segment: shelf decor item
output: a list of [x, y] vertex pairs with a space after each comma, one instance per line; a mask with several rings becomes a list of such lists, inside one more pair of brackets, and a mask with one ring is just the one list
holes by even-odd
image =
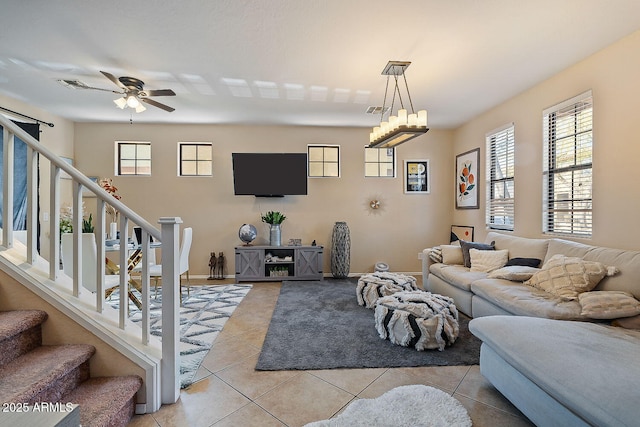
[[280, 226], [282, 222], [286, 219], [285, 215], [279, 212], [275, 211], [270, 211], [265, 214], [261, 216], [261, 220], [266, 223], [270, 225], [270, 246], [281, 246], [281, 230]]
[[331, 264], [331, 271], [334, 278], [347, 278], [349, 273], [350, 265], [350, 231], [346, 222], [335, 222], [332, 235]]

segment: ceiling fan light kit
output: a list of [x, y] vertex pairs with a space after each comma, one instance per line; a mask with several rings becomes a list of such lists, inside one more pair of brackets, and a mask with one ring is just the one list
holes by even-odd
[[[412, 63], [407, 61], [389, 61], [383, 70], [381, 74], [387, 76], [384, 101], [382, 109], [380, 125], [373, 128], [370, 134], [370, 143], [369, 148], [392, 148], [427, 132], [427, 110], [421, 110], [416, 113], [414, 109], [406, 79], [405, 70]], [[390, 76], [393, 76], [394, 84], [393, 94], [388, 120], [384, 122], [384, 113], [386, 110], [386, 100], [389, 87]], [[406, 90], [406, 94], [411, 108], [411, 114], [404, 108], [404, 104], [398, 83], [398, 76], [403, 76]], [[392, 115], [396, 96], [397, 95], [401, 106], [396, 115]]]
[[106, 77], [119, 87], [121, 91], [112, 90], [89, 86], [78, 80], [70, 80], [58, 79], [58, 82], [64, 86], [76, 89], [90, 89], [110, 92], [122, 95], [123, 96], [113, 101], [119, 109], [124, 109], [128, 107], [134, 109], [138, 113], [145, 111], [146, 107], [142, 103], [148, 104], [169, 112], [176, 110], [171, 107], [147, 97], [162, 96], [176, 96], [175, 92], [171, 89], [149, 90], [144, 90], [144, 82], [137, 78], [124, 76], [117, 78], [110, 73], [103, 71], [99, 71]]

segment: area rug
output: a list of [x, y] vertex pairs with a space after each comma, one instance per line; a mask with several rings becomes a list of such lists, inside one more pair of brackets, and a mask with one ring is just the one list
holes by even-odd
[[[183, 301], [180, 311], [180, 376], [181, 388], [185, 388], [192, 384], [195, 375], [203, 360], [211, 348], [214, 341], [228, 319], [242, 300], [251, 289], [252, 285], [229, 284], [216, 286], [191, 286], [189, 297], [183, 290]], [[149, 326], [151, 334], [161, 339], [161, 320], [162, 294], [160, 288], [157, 297], [151, 298], [150, 324]], [[142, 317], [141, 312], [129, 299], [129, 319], [137, 323], [141, 322]], [[116, 309], [120, 306], [117, 291], [106, 301]]]
[[354, 401], [339, 415], [335, 418], [309, 423], [304, 427], [359, 427], [382, 426], [407, 427], [425, 426], [436, 427], [472, 427], [472, 422], [466, 410], [460, 402], [448, 394], [436, 388], [422, 385], [408, 385], [395, 388], [374, 399], [359, 399]]
[[479, 364], [480, 341], [468, 331], [469, 318], [460, 314], [460, 333], [455, 343], [443, 351], [434, 350], [422, 351], [395, 345], [379, 337], [375, 327], [373, 310], [357, 305], [356, 290], [357, 279], [328, 279], [321, 281], [284, 281], [255, 370], [303, 370], [349, 368], [372, 368], [395, 367], [472, 365]]

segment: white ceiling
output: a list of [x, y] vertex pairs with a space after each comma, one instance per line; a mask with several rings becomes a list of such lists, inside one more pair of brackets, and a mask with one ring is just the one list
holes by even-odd
[[[179, 0], [82, 0], [4, 0], [0, 12], [0, 93], [75, 121], [129, 122], [196, 123], [267, 123], [330, 126], [374, 126], [380, 117], [364, 113], [368, 106], [382, 106], [386, 79], [380, 74], [389, 59], [413, 62], [405, 73], [415, 108], [429, 110], [429, 127], [453, 128], [640, 28], [640, 0], [299, 0]], [[140, 114], [118, 109], [112, 101], [119, 96], [101, 91], [71, 89], [58, 84], [57, 79], [79, 80], [90, 86], [118, 89], [98, 71], [103, 70], [118, 76], [134, 76], [144, 81], [146, 89], [174, 89], [176, 97], [153, 98], [177, 109], [171, 113], [152, 107]]]

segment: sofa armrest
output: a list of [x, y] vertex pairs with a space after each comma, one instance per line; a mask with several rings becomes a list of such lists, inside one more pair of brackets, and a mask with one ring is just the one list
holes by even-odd
[[419, 252], [418, 258], [421, 259], [422, 263], [422, 273], [423, 287], [426, 283], [429, 272], [429, 268], [432, 263], [433, 265], [433, 260], [431, 260], [430, 256], [429, 256], [432, 249], [433, 248], [425, 248], [420, 254]]

